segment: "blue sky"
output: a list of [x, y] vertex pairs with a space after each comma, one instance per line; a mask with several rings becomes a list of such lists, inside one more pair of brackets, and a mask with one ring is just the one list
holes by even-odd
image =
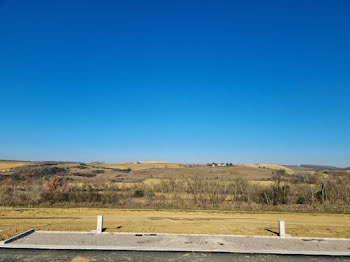
[[350, 1], [194, 1], [190, 0], [166, 1], [33, 1], [0, 0], [0, 159], [103, 161], [159, 160], [185, 162], [203, 162], [220, 161], [227, 162], [300, 164], [305, 163], [345, 166], [350, 166]]

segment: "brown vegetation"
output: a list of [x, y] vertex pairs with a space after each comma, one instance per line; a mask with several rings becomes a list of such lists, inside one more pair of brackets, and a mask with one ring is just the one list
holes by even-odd
[[322, 211], [333, 212], [350, 211], [350, 174], [345, 170], [335, 170], [323, 172], [297, 172], [289, 175], [284, 169], [276, 170], [237, 166], [219, 167], [197, 166], [177, 168], [157, 168], [138, 170], [112, 169], [98, 166], [75, 163], [68, 166], [60, 165], [37, 165], [13, 168], [10, 172], [0, 174], [0, 205], [9, 206], [45, 206], [49, 205], [62, 206], [102, 206], [111, 207], [198, 209], [244, 210], [283, 210]]

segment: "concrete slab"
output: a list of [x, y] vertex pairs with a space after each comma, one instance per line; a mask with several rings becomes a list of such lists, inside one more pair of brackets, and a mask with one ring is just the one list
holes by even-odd
[[43, 249], [64, 249], [87, 250], [117, 250], [140, 251], [173, 251], [196, 252], [215, 252], [238, 253], [271, 254], [310, 255], [350, 256], [350, 239], [333, 239], [311, 238], [288, 238], [253, 236], [212, 235], [196, 234], [162, 234], [128, 233], [110, 233], [94, 234], [90, 232], [48, 232], [37, 231], [25, 237], [4, 245], [0, 248], [20, 248]]

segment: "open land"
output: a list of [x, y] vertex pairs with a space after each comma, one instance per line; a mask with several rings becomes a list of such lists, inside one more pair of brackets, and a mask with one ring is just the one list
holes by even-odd
[[[3, 208], [0, 209], [0, 224], [2, 228], [11, 228], [18, 233], [25, 231], [32, 228], [38, 230], [61, 231], [90, 231], [96, 228], [96, 217], [99, 213], [104, 215], [104, 222], [105, 232], [130, 232], [208, 234], [253, 235], [275, 236], [278, 231], [277, 221], [280, 219], [285, 220], [286, 226], [286, 233], [294, 237], [327, 237], [350, 238], [350, 214], [329, 214], [287, 213], [254, 213], [213, 211], [190, 211], [168, 210], [140, 210], [101, 208]], [[4, 231], [0, 236], [7, 238], [10, 232]]]
[[185, 233], [247, 235], [259, 235], [272, 236], [277, 232], [277, 220], [285, 219], [287, 234], [297, 237], [338, 237], [350, 238], [350, 175], [349, 170], [308, 166], [292, 166], [257, 164], [182, 164], [152, 161], [148, 162], [114, 163], [108, 164], [96, 163], [1, 161], [0, 163], [0, 189], [0, 231], [0, 238], [4, 239], [31, 228], [38, 230], [87, 231], [95, 229], [97, 214], [103, 214], [107, 232]]

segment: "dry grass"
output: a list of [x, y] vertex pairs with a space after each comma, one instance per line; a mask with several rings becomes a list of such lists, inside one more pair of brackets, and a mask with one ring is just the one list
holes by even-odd
[[[9, 228], [16, 232], [24, 231], [33, 228], [37, 230], [57, 230], [80, 231], [89, 231], [96, 228], [96, 217], [99, 213], [104, 215], [104, 223], [107, 232], [146, 232], [169, 233], [198, 233], [221, 234], [269, 235], [275, 235], [265, 229], [277, 231], [277, 221], [282, 218], [286, 223], [286, 232], [292, 236], [319, 237], [343, 237], [350, 238], [350, 215], [342, 214], [320, 214], [298, 213], [246, 213], [211, 211], [172, 211], [166, 210], [162, 211], [150, 210], [131, 210], [88, 208], [33, 208], [29, 209], [11, 208], [0, 208], [0, 229]], [[5, 235], [0, 233], [0, 237]]]
[[250, 181], [251, 183], [262, 186], [269, 186], [274, 184], [276, 182], [272, 181]]
[[78, 256], [74, 258], [70, 261], [73, 262], [88, 262], [97, 261], [93, 258], [89, 257], [86, 257]]
[[149, 185], [154, 185], [161, 184], [162, 180], [161, 179], [151, 178], [149, 179], [147, 179], [143, 181], [144, 184]]
[[19, 234], [27, 230], [26, 227], [22, 227], [18, 225], [13, 225], [13, 226], [6, 228], [1, 229], [4, 231], [0, 231], [0, 240], [4, 240]]
[[148, 161], [144, 161], [146, 162], [141, 162], [133, 163], [135, 162], [119, 163], [112, 163], [100, 164], [100, 166], [111, 168], [122, 169], [127, 169], [129, 168], [133, 170], [139, 170], [155, 168], [176, 168], [181, 167], [181, 165], [176, 163], [168, 162]]
[[292, 174], [296, 173], [295, 172], [293, 169], [280, 165], [264, 164], [239, 164], [239, 166], [242, 166], [256, 168], [263, 168], [275, 170], [281, 169], [285, 169], [286, 172]]
[[238, 178], [244, 178], [250, 180], [264, 180], [268, 179], [272, 177], [272, 170], [240, 166], [224, 167], [195, 166], [197, 167], [173, 168], [160, 168], [137, 170], [133, 171], [129, 174], [134, 177], [133, 178], [139, 182], [152, 178], [157, 179], [162, 179], [177, 178], [199, 176], [203, 178], [219, 178], [222, 180], [230, 180]]
[[0, 172], [6, 172], [13, 168], [21, 166], [34, 164], [32, 162], [22, 161], [7, 161], [1, 160], [0, 163]]

